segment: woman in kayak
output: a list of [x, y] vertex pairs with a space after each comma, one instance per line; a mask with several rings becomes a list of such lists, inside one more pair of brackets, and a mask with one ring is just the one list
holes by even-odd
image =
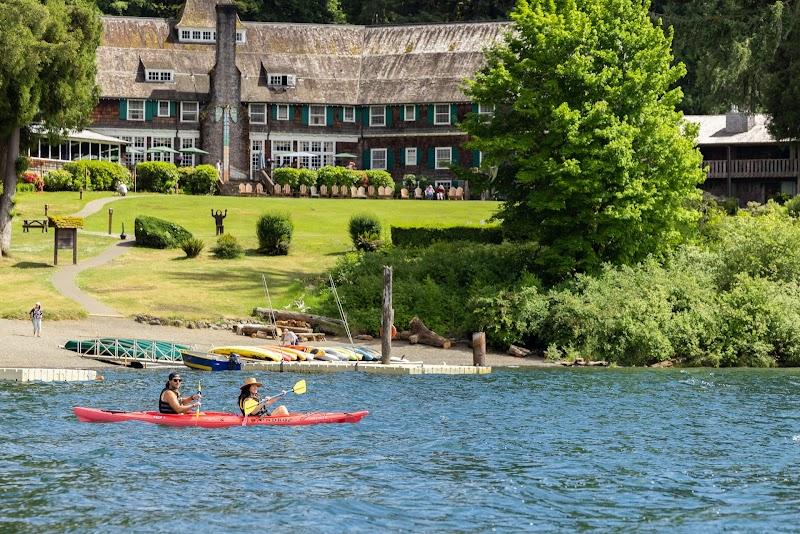
[[178, 372], [172, 372], [169, 376], [164, 389], [162, 389], [159, 400], [159, 412], [165, 414], [180, 414], [188, 412], [195, 408], [199, 404], [191, 402], [200, 398], [199, 393], [186, 397], [181, 398], [179, 390], [182, 382], [182, 379]]
[[270, 414], [266, 407], [278, 400], [281, 395], [266, 398], [261, 400], [257, 390], [262, 384], [258, 382], [254, 376], [246, 379], [240, 390], [240, 394], [238, 400], [238, 405], [241, 411], [244, 416], [259, 416], [270, 415], [275, 416], [288, 415], [288, 410], [282, 405], [275, 408]]

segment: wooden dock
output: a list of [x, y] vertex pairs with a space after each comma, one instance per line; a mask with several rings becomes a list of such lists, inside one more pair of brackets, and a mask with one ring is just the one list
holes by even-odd
[[86, 381], [93, 381], [97, 379], [97, 371], [93, 370], [71, 369], [54, 369], [32, 368], [0, 368], [0, 380], [20, 382], [63, 382]]
[[419, 362], [395, 363], [384, 365], [379, 363], [354, 361], [342, 362], [253, 362], [249, 361], [242, 366], [243, 370], [280, 372], [311, 373], [360, 372], [379, 375], [481, 375], [491, 373], [491, 367], [465, 366], [456, 365], [426, 364]]

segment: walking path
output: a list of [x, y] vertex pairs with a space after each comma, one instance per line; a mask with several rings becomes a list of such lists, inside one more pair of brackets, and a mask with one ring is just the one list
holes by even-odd
[[[116, 243], [97, 256], [84, 261], [80, 261], [77, 265], [70, 265], [59, 268], [53, 276], [52, 281], [55, 288], [63, 295], [73, 300], [85, 308], [90, 316], [101, 316], [122, 317], [122, 315], [79, 289], [76, 282], [77, 275], [84, 270], [106, 264], [115, 258], [125, 253], [134, 242], [133, 237]], [[97, 212], [108, 203], [131, 197], [112, 196], [94, 200], [89, 202], [78, 212], [72, 216], [85, 218]], [[81, 232], [96, 235], [108, 235], [95, 232]]]

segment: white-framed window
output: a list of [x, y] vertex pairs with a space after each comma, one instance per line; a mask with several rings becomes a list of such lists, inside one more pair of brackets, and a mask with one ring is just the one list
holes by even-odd
[[386, 126], [386, 108], [383, 106], [369, 106], [369, 126]]
[[182, 29], [180, 33], [180, 39], [183, 41], [192, 39], [191, 38], [191, 31], [187, 29]]
[[342, 122], [355, 122], [355, 108], [352, 106], [343, 106]]
[[236, 35], [235, 39], [237, 43], [244, 43], [245, 41], [245, 32], [243, 31], [236, 31]]
[[160, 117], [170, 117], [170, 102], [161, 100], [158, 101], [157, 116]]
[[266, 124], [266, 105], [262, 103], [250, 103], [249, 106], [249, 112], [250, 122], [253, 124]]
[[387, 170], [387, 148], [379, 148], [377, 149], [371, 149], [370, 154], [370, 169], [378, 169]]
[[130, 98], [127, 102], [127, 120], [132, 121], [145, 121], [145, 100], [130, 100]]
[[316, 126], [326, 126], [326, 106], [314, 105], [309, 105], [309, 125]]
[[283, 80], [283, 75], [279, 74], [269, 74], [268, 79], [268, 85], [284, 85]]
[[[173, 137], [151, 137], [151, 148], [164, 147], [173, 148]], [[173, 153], [152, 153], [151, 156], [151, 161], [173, 162]]]
[[205, 28], [186, 28], [179, 31], [179, 40], [183, 42], [189, 42], [212, 43], [216, 41], [216, 33], [214, 30]]
[[199, 119], [199, 103], [195, 101], [193, 102], [188, 101], [184, 102], [181, 102], [181, 122], [197, 122]]
[[276, 119], [284, 121], [289, 120], [289, 105], [285, 104], [278, 104], [276, 107]]
[[279, 153], [282, 152], [292, 152], [292, 142], [287, 140], [282, 140], [278, 141], [272, 141], [273, 147], [273, 152]]
[[202, 31], [198, 30], [192, 30], [192, 34], [191, 36], [192, 40], [202, 41]]
[[209, 30], [202, 32], [202, 40], [207, 41], [211, 41], [212, 39], [212, 32]]
[[146, 70], [146, 82], [173, 82], [173, 72], [168, 70]]
[[450, 110], [450, 104], [435, 104], [434, 109], [434, 125], [448, 125], [451, 123]]
[[292, 87], [296, 85], [296, 76], [290, 74], [268, 73], [267, 78], [267, 84], [271, 86], [275, 86]]
[[479, 102], [478, 107], [478, 114], [481, 115], [493, 115], [494, 111], [494, 107], [493, 105], [485, 104], [480, 104]]
[[405, 166], [417, 166], [417, 147], [406, 147], [405, 150]]
[[[191, 148], [195, 148], [197, 139], [192, 137], [193, 138], [180, 138], [180, 148], [182, 149]], [[182, 166], [188, 166], [192, 167], [195, 166], [195, 154], [182, 154]]]
[[[130, 143], [127, 147], [123, 163], [132, 166], [140, 162], [144, 161], [145, 157], [146, 137], [142, 136], [136, 137], [124, 136], [119, 138]], [[132, 153], [129, 149], [133, 149], [137, 153]]]
[[435, 147], [435, 169], [447, 169], [452, 161], [452, 147]]
[[416, 105], [404, 105], [404, 121], [416, 121]]

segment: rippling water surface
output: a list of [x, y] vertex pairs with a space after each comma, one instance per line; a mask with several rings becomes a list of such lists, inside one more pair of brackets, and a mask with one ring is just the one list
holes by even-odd
[[[309, 393], [287, 399], [290, 410], [372, 411], [360, 424], [301, 427], [239, 427], [228, 429], [169, 428], [139, 423], [80, 424], [70, 410], [75, 405], [132, 410], [153, 408], [167, 371], [109, 371], [103, 383], [0, 385], [0, 531], [183, 531], [374, 532], [395, 531], [444, 532], [616, 530], [743, 531], [796, 531], [800, 512], [800, 373], [795, 371], [715, 370], [674, 371], [558, 369], [502, 371], [483, 377], [377, 377], [356, 373], [325, 375], [260, 374], [265, 393], [276, 392], [305, 377]], [[242, 373], [186, 373], [184, 394], [191, 393], [202, 376], [205, 409], [233, 411]]]

